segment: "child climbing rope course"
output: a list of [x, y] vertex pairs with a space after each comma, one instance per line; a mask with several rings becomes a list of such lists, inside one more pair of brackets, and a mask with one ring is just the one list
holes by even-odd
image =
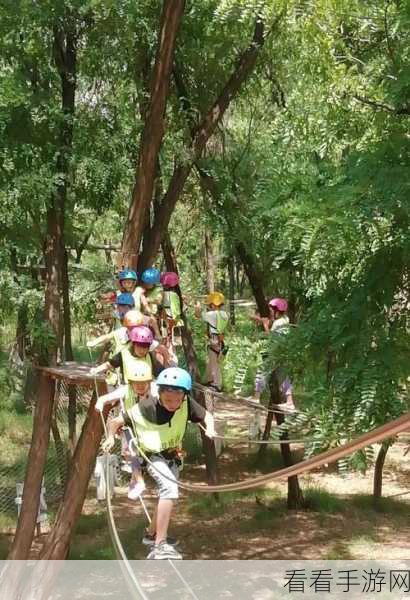
[[208, 347], [208, 351], [206, 373], [206, 385], [213, 388], [218, 391], [222, 391], [222, 385], [221, 362], [223, 357], [227, 350], [224, 341], [224, 333], [228, 324], [229, 320], [227, 313], [223, 309], [225, 299], [223, 294], [219, 292], [212, 292], [206, 297], [207, 310], [201, 311], [201, 304], [198, 302], [195, 306], [195, 316], [202, 319], [207, 324]]
[[147, 559], [182, 559], [181, 554], [169, 542], [168, 531], [174, 503], [180, 497], [177, 483], [179, 471], [182, 467], [182, 442], [188, 421], [196, 423], [204, 422], [206, 435], [211, 438], [216, 436], [213, 415], [189, 396], [192, 386], [192, 380], [188, 372], [178, 367], [172, 367], [161, 372], [157, 379], [158, 395], [141, 400], [131, 408], [108, 423], [108, 436], [103, 445], [104, 451], [110, 451], [114, 444], [115, 433], [125, 425], [132, 427], [135, 437], [136, 445], [149, 460], [147, 471], [155, 481], [159, 499], [154, 515], [144, 538], [144, 543], [154, 543], [148, 555]]

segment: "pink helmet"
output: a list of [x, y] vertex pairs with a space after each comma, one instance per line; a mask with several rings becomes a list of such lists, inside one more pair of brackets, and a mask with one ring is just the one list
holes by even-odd
[[282, 298], [274, 298], [269, 301], [269, 306], [276, 309], [281, 312], [286, 312], [288, 308], [288, 301]]
[[153, 341], [153, 333], [148, 327], [144, 326], [137, 326], [132, 328], [129, 335], [130, 341], [133, 343], [143, 344], [150, 345]]
[[165, 272], [160, 275], [161, 276], [160, 280], [162, 284], [168, 287], [176, 287], [179, 283], [180, 279], [176, 272]]

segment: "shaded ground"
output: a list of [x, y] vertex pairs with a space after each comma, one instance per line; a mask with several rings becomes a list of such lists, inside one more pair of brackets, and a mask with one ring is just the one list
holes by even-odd
[[[217, 500], [213, 495], [183, 493], [173, 518], [170, 533], [180, 540], [180, 548], [186, 559], [322, 559], [410, 558], [410, 453], [404, 456], [408, 441], [402, 440], [389, 450], [384, 471], [383, 500], [375, 507], [372, 498], [372, 469], [365, 475], [354, 473], [343, 477], [337, 473], [334, 466], [302, 476], [300, 480], [309, 508], [296, 512], [286, 510], [286, 483], [276, 482], [262, 489], [245, 493], [222, 493]], [[104, 503], [100, 504], [91, 496], [92, 490], [83, 511], [71, 548], [70, 557], [74, 559], [106, 559], [115, 558], [108, 531]], [[117, 488], [117, 495], [113, 501], [116, 525], [128, 556], [132, 559], [146, 558], [147, 550], [140, 542], [146, 521], [139, 503], [133, 503], [126, 498], [127, 487]], [[238, 481], [262, 472], [255, 468], [255, 454], [251, 454], [246, 444], [225, 449], [219, 460], [221, 482]], [[229, 434], [247, 431], [248, 411], [233, 403], [225, 403], [218, 412], [221, 422], [229, 422]], [[5, 557], [13, 534], [12, 523], [0, 523], [0, 558]], [[201, 463], [186, 465], [183, 474], [184, 479], [194, 482], [205, 481], [205, 469]], [[283, 465], [278, 449], [271, 449], [261, 470], [274, 470]], [[151, 513], [155, 504], [152, 483], [147, 475], [148, 491], [144, 497]], [[33, 550], [34, 557], [41, 546], [41, 538], [36, 540]]]

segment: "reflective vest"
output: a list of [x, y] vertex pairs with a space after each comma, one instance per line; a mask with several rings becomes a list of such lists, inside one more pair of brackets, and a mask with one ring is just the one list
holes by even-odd
[[188, 404], [186, 398], [179, 409], [174, 413], [170, 422], [160, 425], [153, 423], [145, 418], [141, 412], [139, 403], [135, 405], [128, 413], [132, 421], [134, 432], [139, 446], [146, 452], [158, 453], [167, 450], [181, 447], [187, 424], [188, 418]]
[[172, 291], [163, 291], [163, 305], [167, 315], [167, 317], [175, 321], [179, 320], [181, 316], [181, 308], [180, 299], [177, 293]]
[[129, 380], [129, 375], [132, 374], [138, 364], [138, 363], [145, 362], [149, 365], [152, 371], [152, 360], [148, 351], [147, 355], [143, 358], [138, 358], [132, 354], [128, 347], [125, 347], [121, 352], [123, 366], [123, 370], [124, 380], [127, 384]]
[[151, 315], [156, 315], [158, 312], [158, 307], [160, 303], [161, 305], [162, 300], [162, 296], [163, 292], [161, 286], [155, 286], [155, 287], [145, 292], [145, 296], [148, 302], [149, 306], [149, 310]]
[[127, 330], [124, 326], [114, 330], [113, 335], [114, 346], [113, 353], [114, 355], [119, 353], [125, 348], [126, 348], [129, 341]]

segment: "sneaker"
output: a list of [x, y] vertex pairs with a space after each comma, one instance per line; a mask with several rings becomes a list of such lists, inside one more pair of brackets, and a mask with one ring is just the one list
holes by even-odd
[[128, 493], [128, 498], [132, 500], [137, 500], [145, 490], [146, 488], [145, 484], [142, 480], [141, 482], [134, 482], [130, 485]]
[[[154, 546], [155, 544], [155, 534], [151, 534], [146, 530], [145, 529], [144, 535], [142, 539], [142, 544], [143, 544], [147, 546]], [[168, 536], [166, 540], [166, 544], [173, 546], [177, 545], [179, 543], [177, 539], [172, 537]]]
[[174, 546], [171, 545], [164, 541], [163, 541], [158, 545], [154, 546], [152, 550], [148, 553], [147, 559], [152, 560], [164, 560], [168, 559], [173, 560], [182, 560], [182, 555], [176, 550]]
[[123, 462], [121, 465], [121, 471], [125, 473], [132, 474], [132, 468], [131, 464], [127, 462]]

